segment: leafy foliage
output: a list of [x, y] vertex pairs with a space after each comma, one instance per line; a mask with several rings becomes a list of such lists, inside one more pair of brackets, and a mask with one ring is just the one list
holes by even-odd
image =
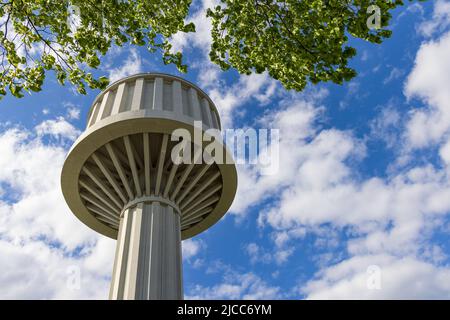
[[[91, 88], [103, 88], [110, 82], [104, 76], [96, 79], [86, 70], [99, 67], [100, 56], [106, 54], [113, 44], [121, 46], [126, 43], [147, 47], [150, 52], [160, 51], [164, 63], [174, 63], [182, 72], [187, 68], [182, 63], [181, 53], [172, 53], [168, 38], [179, 31], [190, 32], [195, 30], [194, 24], [183, 24], [192, 0], [130, 0], [126, 1], [110, 0], [73, 0], [69, 2], [62, 0], [11, 0], [0, 3], [0, 50], [1, 58], [0, 97], [5, 95], [7, 88], [15, 97], [23, 97], [23, 91], [41, 91], [46, 70], [55, 70], [58, 81], [63, 84], [68, 80], [75, 85], [80, 93], [84, 94], [86, 84]], [[75, 14], [71, 12], [71, 8], [79, 8]], [[79, 18], [73, 23], [68, 23], [75, 17]]]
[[[208, 10], [207, 15], [212, 18], [212, 36], [213, 40], [210, 55], [211, 60], [225, 70], [231, 67], [236, 68], [240, 73], [249, 74], [253, 72], [261, 73], [267, 70], [271, 77], [277, 79], [288, 89], [302, 90], [308, 82], [317, 83], [323, 81], [332, 81], [339, 84], [356, 76], [356, 71], [347, 66], [349, 59], [356, 55], [356, 49], [345, 45], [351, 36], [380, 44], [384, 38], [389, 38], [392, 32], [386, 29], [391, 18], [390, 11], [403, 3], [402, 1], [378, 0], [286, 0], [282, 1], [268, 0], [243, 1], [237, 0], [222, 0], [220, 5]], [[367, 20], [371, 17], [369, 8], [375, 4], [381, 11], [379, 28], [371, 30], [367, 25]]]
[[[100, 58], [114, 45], [130, 44], [147, 47], [151, 53], [159, 52], [165, 64], [174, 63], [180, 71], [185, 72], [187, 67], [182, 62], [182, 54], [171, 50], [170, 38], [177, 32], [195, 32], [194, 23], [184, 23], [192, 0], [3, 0], [0, 4], [0, 73], [0, 98], [6, 94], [8, 89], [15, 97], [22, 97], [24, 91], [40, 91], [47, 71], [53, 70], [60, 84], [70, 81], [82, 95], [86, 93], [86, 86], [103, 89], [110, 81], [105, 77], [95, 78], [90, 71], [100, 66]], [[212, 22], [212, 45], [210, 53], [211, 60], [225, 70], [232, 67], [245, 74], [267, 72], [289, 89], [302, 90], [308, 82], [332, 81], [340, 84], [355, 76], [357, 72], [348, 66], [349, 59], [356, 55], [356, 50], [346, 45], [350, 36], [376, 43], [380, 43], [392, 33], [386, 29], [391, 18], [390, 11], [403, 3], [399, 0], [220, 0], [220, 5], [206, 11]], [[372, 30], [367, 27], [368, 7], [376, 4], [382, 12], [380, 28]], [[70, 8], [78, 8], [76, 27], [67, 22], [75, 17]]]

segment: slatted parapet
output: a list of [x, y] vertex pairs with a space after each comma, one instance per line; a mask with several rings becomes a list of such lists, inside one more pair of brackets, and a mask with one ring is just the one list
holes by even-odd
[[205, 93], [200, 89], [191, 83], [183, 79], [173, 76], [162, 74], [150, 73], [136, 75], [122, 79], [112, 84], [96, 98], [90, 110], [87, 125], [88, 128], [106, 119], [119, 114], [136, 112], [141, 115], [143, 110], [146, 117], [166, 117], [192, 125], [194, 121], [202, 121], [204, 129], [214, 128], [221, 130], [220, 119], [216, 107]]

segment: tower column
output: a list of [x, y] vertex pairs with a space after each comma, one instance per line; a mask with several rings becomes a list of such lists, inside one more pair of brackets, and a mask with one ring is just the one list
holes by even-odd
[[127, 299], [140, 300], [154, 299], [158, 300], [165, 299], [183, 299], [181, 239], [180, 216], [177, 209], [165, 203], [157, 201], [137, 203], [123, 211], [120, 220], [115, 259], [109, 298], [115, 300]]

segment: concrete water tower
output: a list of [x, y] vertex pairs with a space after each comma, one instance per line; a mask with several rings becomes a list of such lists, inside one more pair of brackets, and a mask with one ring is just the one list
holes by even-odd
[[[221, 129], [220, 120], [216, 107], [209, 97], [195, 85], [178, 77], [155, 73], [144, 73], [124, 78], [112, 84], [96, 97], [90, 110], [86, 129], [73, 145], [63, 166], [61, 181], [64, 197], [73, 213], [84, 223], [95, 231], [117, 240], [110, 295], [110, 299], [183, 299], [181, 241], [201, 233], [218, 221], [226, 213], [234, 198], [237, 186], [237, 175], [234, 163], [196, 161], [191, 163], [179, 163], [179, 157], [173, 161], [172, 149], [180, 143], [171, 137], [175, 129], [187, 129], [193, 138], [195, 130], [202, 132], [212, 128]], [[194, 158], [199, 159], [205, 149], [205, 144], [192, 139], [188, 143]], [[230, 155], [226, 147], [220, 142], [221, 149], [229, 160]], [[202, 121], [202, 129], [194, 125], [194, 121]]]

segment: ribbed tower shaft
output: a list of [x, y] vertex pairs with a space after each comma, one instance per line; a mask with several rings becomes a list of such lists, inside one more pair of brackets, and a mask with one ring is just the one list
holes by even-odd
[[120, 221], [110, 294], [110, 299], [117, 300], [126, 299], [141, 300], [154, 299], [158, 300], [171, 299], [183, 300], [181, 239], [180, 216], [174, 208], [161, 202], [142, 202], [125, 210], [122, 215]]

